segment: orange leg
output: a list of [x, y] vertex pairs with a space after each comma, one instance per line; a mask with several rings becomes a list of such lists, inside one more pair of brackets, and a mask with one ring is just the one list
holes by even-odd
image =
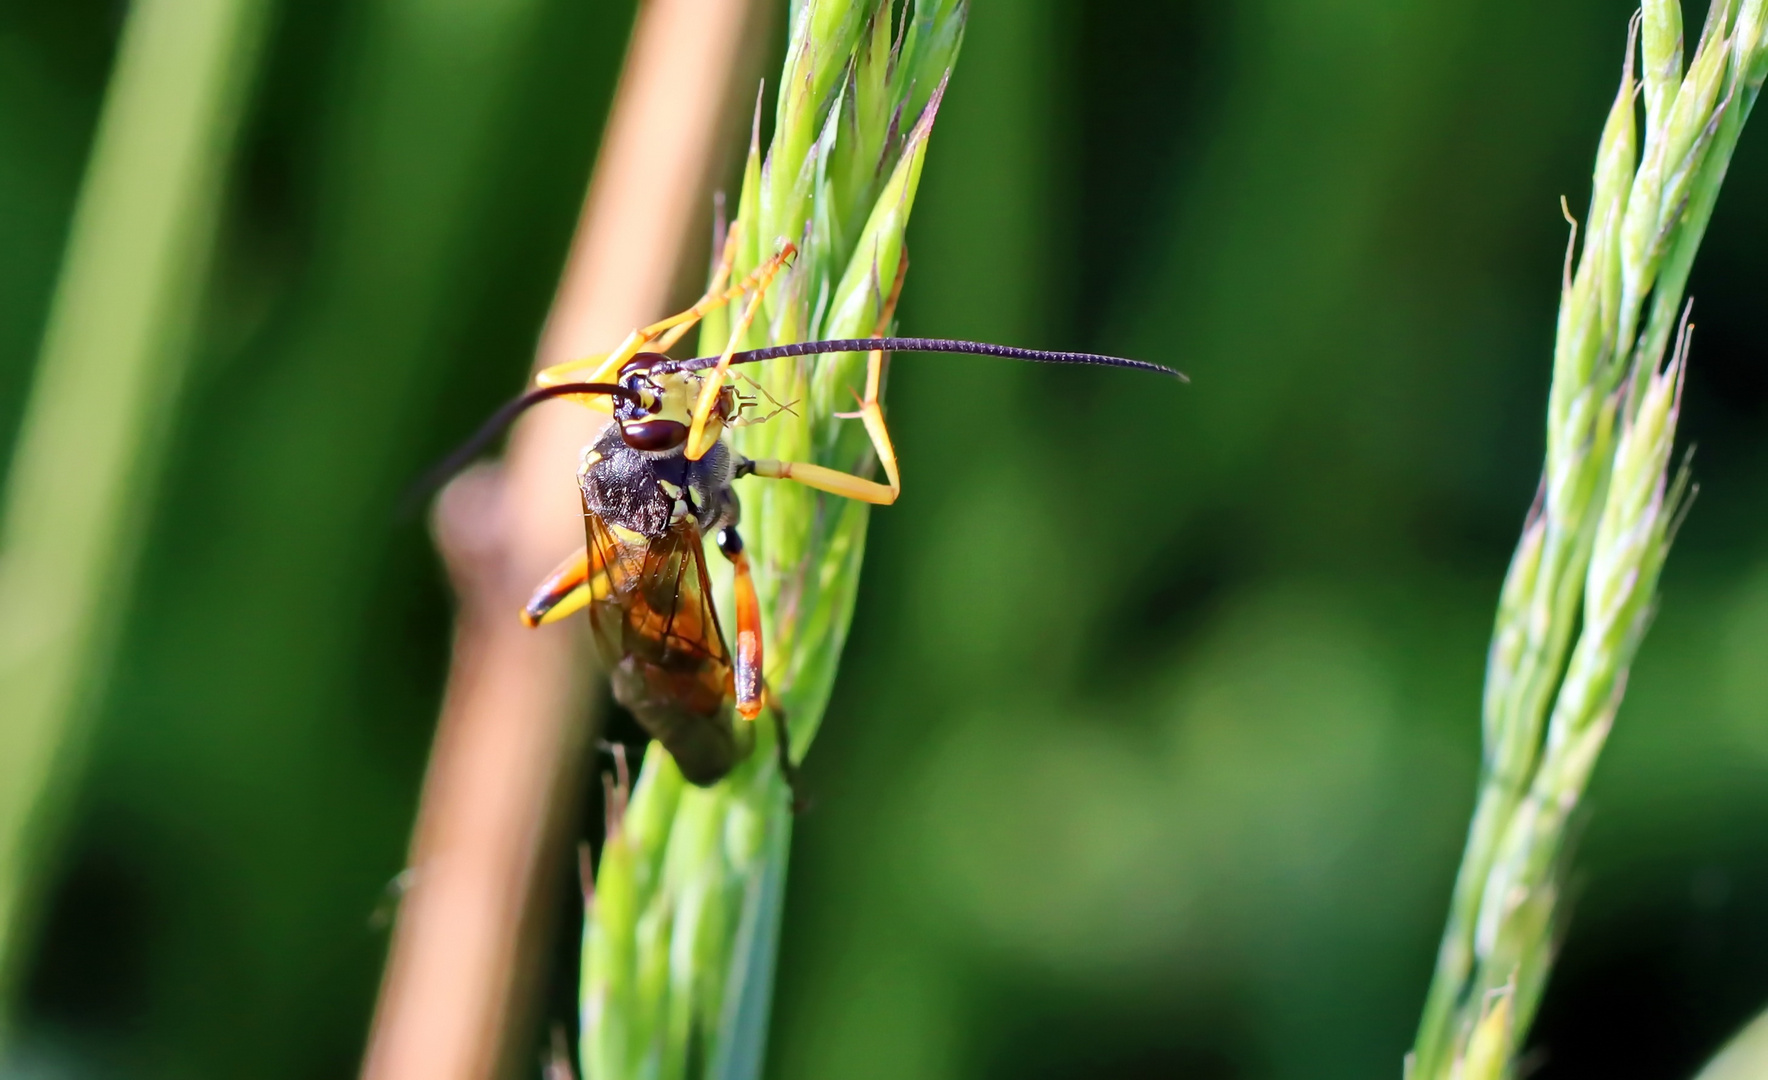
[[701, 389], [694, 408], [686, 448], [688, 460], [700, 460], [717, 440], [719, 428], [709, 425], [732, 358], [761, 307], [766, 290], [776, 273], [796, 255], [796, 247], [788, 242], [778, 252], [745, 280], [745, 286], [753, 282], [754, 292], [742, 315], [733, 328], [728, 343], [715, 368], [701, 377]]
[[596, 594], [601, 575], [592, 573], [588, 549], [567, 558], [539, 585], [521, 613], [522, 622], [531, 628], [556, 622], [584, 608]]
[[734, 687], [738, 713], [746, 720], [754, 720], [761, 712], [764, 692], [762, 675], [763, 655], [760, 606], [748, 559], [739, 534], [733, 526], [726, 526], [718, 534], [717, 543], [720, 550], [733, 565], [737, 645], [734, 669]]

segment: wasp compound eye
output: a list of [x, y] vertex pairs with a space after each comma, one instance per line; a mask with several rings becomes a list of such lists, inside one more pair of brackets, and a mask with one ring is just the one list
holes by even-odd
[[689, 433], [688, 425], [675, 420], [661, 419], [649, 419], [621, 423], [622, 439], [631, 449], [654, 452], [673, 449], [685, 443]]

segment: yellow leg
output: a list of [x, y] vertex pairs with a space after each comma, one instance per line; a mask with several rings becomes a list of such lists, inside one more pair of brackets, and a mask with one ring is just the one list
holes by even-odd
[[[534, 386], [542, 388], [569, 383], [590, 382], [609, 382], [626, 362], [643, 349], [646, 342], [638, 331], [632, 331], [614, 352], [577, 359], [550, 366], [535, 374]], [[611, 411], [611, 406], [604, 402], [598, 402], [597, 407], [604, 411]]]
[[726, 287], [737, 250], [741, 222], [734, 221], [727, 232], [720, 263], [706, 292], [694, 305], [677, 314], [630, 333], [617, 349], [611, 353], [568, 361], [544, 369], [536, 375], [535, 386], [544, 387], [571, 382], [610, 382], [617, 378], [621, 368], [640, 351], [666, 351], [710, 311], [739, 297], [755, 286], [759, 271], [731, 288]]
[[900, 484], [885, 485], [837, 470], [809, 463], [783, 461], [768, 459], [758, 459], [747, 462], [751, 474], [762, 477], [793, 480], [806, 486], [833, 494], [877, 505], [891, 505], [900, 493]]
[[[883, 350], [873, 350], [868, 355], [866, 388], [858, 413], [878, 455], [880, 464], [888, 479], [893, 501], [901, 492], [901, 481], [896, 454], [884, 420], [880, 401], [881, 377], [885, 354]], [[891, 292], [882, 307], [880, 318], [874, 337], [884, 337], [888, 332], [899, 302], [909, 263], [906, 245], [902, 249]]]
[[655, 351], [666, 352], [701, 319], [709, 312], [735, 299], [752, 285], [753, 273], [734, 289], [724, 290], [732, 272], [737, 251], [741, 221], [732, 221], [727, 231], [718, 267], [706, 292], [697, 303], [679, 316], [674, 317], [675, 325], [667, 328], [656, 341]]
[[[883, 349], [869, 352], [865, 393], [857, 413], [837, 415], [861, 419], [877, 453], [880, 464], [889, 482], [884, 484], [814, 464], [771, 460], [757, 460], [750, 463], [754, 475], [795, 481], [815, 489], [877, 505], [891, 505], [900, 495], [902, 487], [897, 457], [884, 420], [879, 397], [884, 356]], [[906, 249], [900, 260], [892, 290], [884, 304], [875, 337], [884, 336], [894, 315], [908, 264]]]
[[716, 441], [719, 433], [716, 428], [709, 430], [709, 422], [720, 392], [732, 357], [760, 309], [766, 290], [776, 273], [796, 255], [796, 248], [790, 242], [746, 279], [743, 286], [753, 284], [754, 292], [742, 315], [732, 330], [729, 341], [715, 368], [702, 377], [701, 391], [695, 405], [686, 446], [688, 460], [700, 460]]
[[901, 493], [902, 485], [897, 457], [878, 401], [878, 389], [884, 352], [875, 350], [869, 354], [867, 389], [856, 413], [836, 414], [844, 418], [858, 418], [862, 421], [888, 481], [887, 486], [819, 466], [801, 463], [756, 462], [756, 475], [769, 475], [760, 468], [764, 464], [782, 468], [782, 476], [821, 490], [882, 505], [892, 504]]

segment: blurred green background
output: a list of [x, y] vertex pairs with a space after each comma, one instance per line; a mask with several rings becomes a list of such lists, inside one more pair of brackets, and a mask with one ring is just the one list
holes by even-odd
[[[902, 357], [892, 370], [891, 415], [908, 487], [902, 503], [875, 515], [855, 635], [806, 779], [817, 805], [799, 822], [770, 1070], [778, 1078], [1397, 1077], [1427, 980], [1476, 777], [1479, 684], [1496, 589], [1535, 485], [1566, 197], [1581, 213], [1597, 130], [1616, 83], [1630, 8], [1623, 0], [1241, 0], [979, 0], [930, 156], [915, 221], [904, 331], [1130, 354], [1184, 366], [1193, 386], [948, 357]], [[307, 0], [279, 5], [225, 207], [220, 251], [165, 484], [140, 509], [148, 551], [94, 745], [54, 867], [6, 1074], [33, 1077], [334, 1077], [356, 1070], [387, 938], [375, 917], [403, 855], [445, 666], [450, 600], [423, 526], [394, 512], [403, 483], [521, 383], [577, 211], [633, 10], [630, 1]], [[1588, 803], [1563, 954], [1533, 1040], [1551, 1077], [1684, 1077], [1768, 998], [1768, 309], [1768, 138], [1747, 131], [1692, 284], [1698, 330], [1684, 425], [1703, 490], [1669, 565], [1663, 604]], [[125, 6], [113, 0], [0, 3], [0, 455], [16, 429]], [[552, 1015], [569, 1017], [573, 928], [563, 927]]]

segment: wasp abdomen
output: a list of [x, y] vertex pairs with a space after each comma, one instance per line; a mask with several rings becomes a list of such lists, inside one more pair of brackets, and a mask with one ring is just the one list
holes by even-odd
[[610, 684], [615, 697], [653, 738], [664, 745], [687, 781], [705, 787], [724, 777], [749, 754], [753, 739], [751, 727], [734, 723], [734, 713], [724, 687], [711, 688], [695, 674], [672, 672], [639, 657], [627, 655], [610, 669]]

